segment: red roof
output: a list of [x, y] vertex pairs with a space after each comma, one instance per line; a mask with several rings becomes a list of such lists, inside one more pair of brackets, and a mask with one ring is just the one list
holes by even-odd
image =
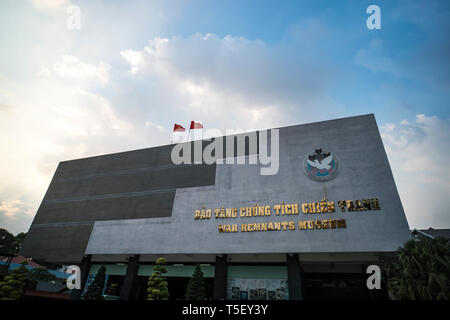
[[[44, 266], [38, 264], [27, 258], [23, 256], [17, 256], [12, 259], [11, 263], [14, 263], [19, 264], [26, 260], [27, 261], [29, 266], [41, 268], [44, 268]], [[2, 261], [7, 262], [9, 258], [8, 257], [0, 256], [0, 261]]]

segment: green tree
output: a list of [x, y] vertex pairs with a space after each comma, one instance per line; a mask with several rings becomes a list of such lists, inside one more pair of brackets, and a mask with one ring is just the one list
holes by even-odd
[[15, 239], [14, 235], [9, 232], [5, 229], [0, 229], [0, 254], [13, 254], [16, 252], [15, 243]]
[[19, 252], [22, 247], [24, 241], [27, 234], [28, 233], [21, 232], [16, 235], [14, 241], [14, 246], [16, 251], [15, 254], [19, 254]]
[[57, 279], [57, 277], [53, 274], [49, 272], [46, 268], [34, 268], [28, 271], [28, 279], [31, 280], [47, 282], [53, 281]]
[[168, 284], [165, 277], [161, 275], [168, 272], [165, 267], [166, 261], [164, 258], [158, 258], [156, 261], [156, 266], [152, 269], [154, 270], [153, 274], [149, 277], [148, 282], [148, 290], [147, 288], [148, 295], [147, 300], [168, 300], [169, 296], [168, 288]]
[[38, 281], [47, 282], [53, 281], [57, 280], [57, 277], [53, 274], [49, 272], [46, 268], [34, 268], [30, 270], [28, 270], [27, 278], [28, 280], [28, 284], [27, 288], [35, 288]]
[[0, 254], [12, 254], [17, 255], [22, 246], [24, 239], [25, 239], [26, 233], [20, 233], [15, 236], [9, 232], [5, 229], [0, 229]]
[[450, 298], [450, 246], [448, 240], [441, 238], [432, 239], [424, 236], [419, 237], [408, 241], [397, 251], [395, 259], [387, 268], [386, 276], [387, 280], [387, 287], [396, 298], [400, 299], [441, 300]]
[[206, 299], [205, 288], [205, 284], [203, 276], [203, 272], [201, 270], [200, 266], [197, 264], [193, 274], [188, 283], [185, 298], [189, 300], [204, 300]]
[[11, 274], [6, 276], [0, 284], [0, 300], [19, 300], [23, 294], [24, 289], [27, 279], [28, 269], [24, 266], [28, 263], [24, 261], [21, 266], [17, 268], [12, 270]]
[[89, 286], [86, 291], [83, 295], [82, 298], [86, 300], [104, 300], [104, 296], [102, 294], [105, 286], [106, 274], [106, 269], [104, 265], [102, 265], [97, 272], [95, 277], [91, 284]]

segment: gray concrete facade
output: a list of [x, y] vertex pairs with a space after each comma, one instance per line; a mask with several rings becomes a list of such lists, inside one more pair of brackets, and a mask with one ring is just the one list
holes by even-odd
[[[215, 185], [177, 189], [171, 217], [101, 221], [95, 223], [86, 251], [89, 254], [176, 254], [181, 253], [192, 254], [269, 253], [347, 252], [383, 252], [396, 250], [409, 236], [409, 229], [375, 120], [373, 114], [316, 123], [280, 128], [280, 161], [278, 174], [270, 176], [260, 176], [259, 165], [217, 165]], [[194, 211], [204, 207], [208, 209], [241, 207], [279, 204], [283, 201], [289, 203], [317, 202], [325, 196], [331, 201], [378, 198], [382, 210], [357, 212], [341, 212], [336, 206], [336, 212], [317, 215], [278, 216], [241, 218], [194, 220]], [[346, 219], [346, 228], [322, 230], [298, 230], [222, 233], [218, 233], [218, 225], [282, 221], [317, 219]], [[341, 166], [339, 175], [333, 180], [326, 182], [311, 181], [303, 172], [303, 157], [316, 148], [322, 148], [333, 152], [339, 157]]]
[[[27, 236], [22, 253], [29, 256], [55, 261], [80, 261], [83, 255], [221, 254], [260, 253], [385, 252], [394, 251], [409, 238], [409, 229], [374, 116], [360, 116], [281, 128], [279, 130], [279, 171], [277, 175], [260, 176], [260, 165], [191, 165], [175, 166], [169, 161], [172, 145], [64, 162], [60, 164]], [[336, 212], [312, 215], [299, 213], [298, 215], [257, 217], [218, 219], [194, 220], [194, 211], [200, 209], [233, 208], [290, 203], [318, 202], [325, 196], [331, 201], [378, 198], [382, 210], [354, 212], [341, 212], [336, 205]], [[306, 176], [303, 166], [304, 157], [318, 147], [332, 152], [339, 158], [340, 171], [335, 179], [325, 182], [314, 181]], [[219, 233], [217, 225], [268, 222], [295, 221], [296, 230]], [[298, 220], [345, 219], [347, 228], [298, 230]], [[70, 228], [80, 229], [83, 233], [67, 232]]]

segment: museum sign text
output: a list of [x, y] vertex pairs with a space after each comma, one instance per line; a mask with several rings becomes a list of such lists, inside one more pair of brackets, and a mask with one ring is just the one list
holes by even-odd
[[[244, 223], [226, 223], [217, 225], [220, 233], [234, 232], [277, 231], [320, 229], [334, 229], [347, 227], [345, 219], [331, 219], [326, 215], [336, 212], [363, 212], [380, 210], [380, 204], [378, 198], [355, 200], [328, 201], [324, 197], [320, 202], [296, 203], [284, 203], [273, 205], [260, 205], [256, 204], [250, 207], [230, 208], [225, 208], [207, 209], [204, 207], [200, 210], [195, 210], [194, 215], [194, 220], [207, 220], [214, 219], [218, 220], [227, 219], [249, 219]], [[281, 216], [292, 218], [287, 221], [251, 222], [251, 218], [260, 217], [270, 217], [272, 216]], [[312, 219], [295, 221], [292, 219], [301, 213], [306, 216], [310, 216]]]

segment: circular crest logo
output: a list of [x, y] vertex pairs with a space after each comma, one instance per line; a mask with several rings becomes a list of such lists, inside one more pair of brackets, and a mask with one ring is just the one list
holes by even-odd
[[315, 149], [313, 153], [306, 155], [304, 159], [304, 170], [307, 176], [311, 179], [317, 181], [327, 181], [331, 180], [335, 178], [339, 172], [340, 165], [339, 161], [334, 153], [325, 151], [321, 149]]

